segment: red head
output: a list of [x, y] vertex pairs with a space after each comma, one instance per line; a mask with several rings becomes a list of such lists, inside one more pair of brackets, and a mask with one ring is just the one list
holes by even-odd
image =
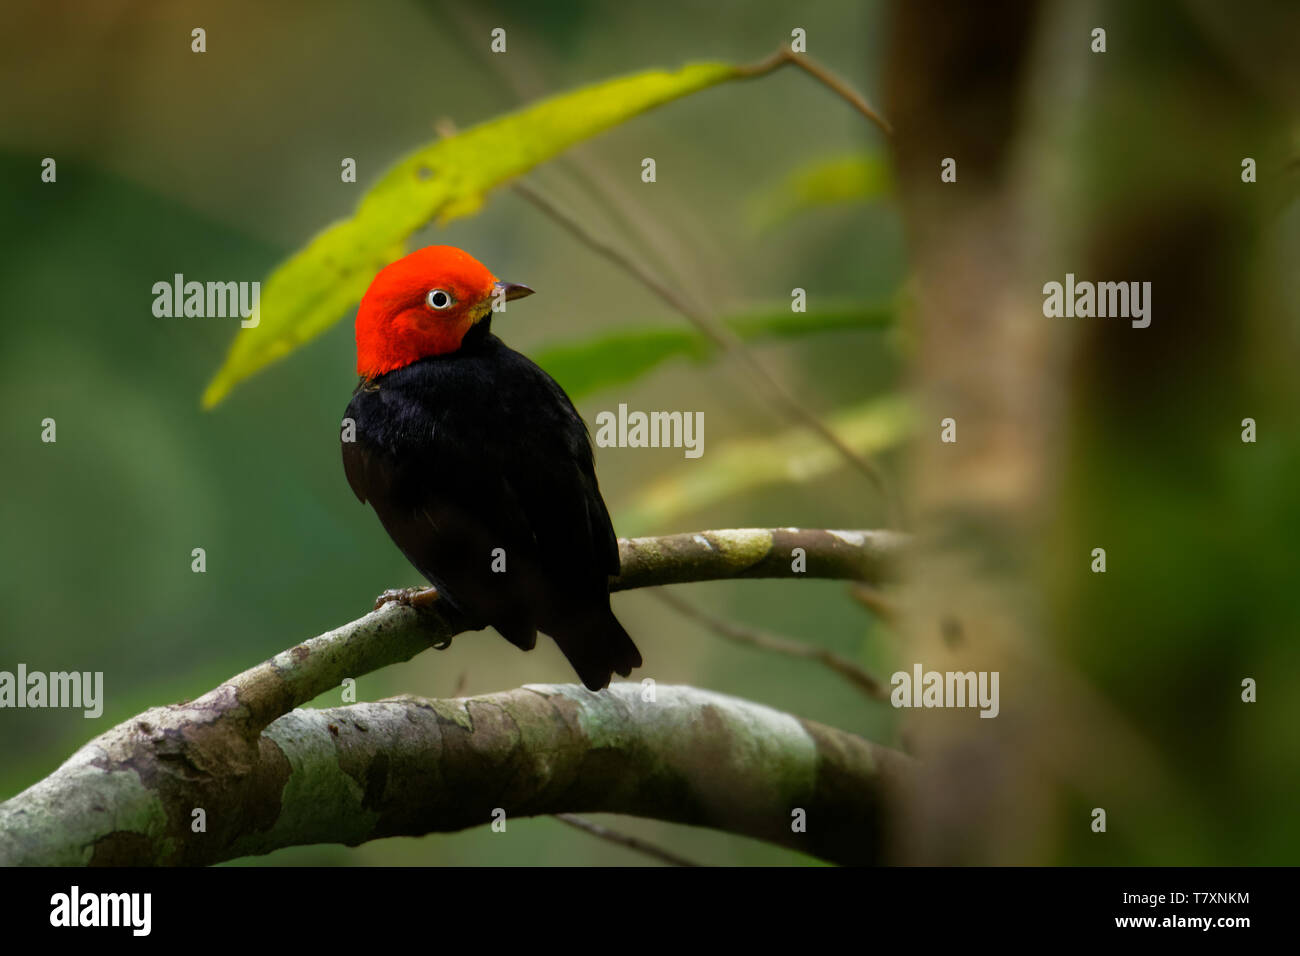
[[368, 380], [426, 357], [458, 351], [467, 332], [491, 311], [497, 299], [512, 300], [532, 293], [527, 287], [498, 281], [486, 267], [463, 251], [451, 246], [429, 246], [415, 251], [383, 268], [371, 283], [360, 304], [355, 323], [358, 373]]

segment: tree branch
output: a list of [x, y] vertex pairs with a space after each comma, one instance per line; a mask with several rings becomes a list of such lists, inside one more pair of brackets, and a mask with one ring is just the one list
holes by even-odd
[[[575, 811], [624, 813], [723, 830], [776, 843], [839, 863], [879, 862], [885, 842], [882, 800], [907, 787], [910, 759], [845, 732], [743, 701], [688, 687], [659, 686], [649, 702], [638, 684], [620, 683], [597, 695], [575, 685], [534, 685], [480, 697], [437, 701], [406, 697], [323, 710], [299, 709], [279, 719], [246, 751], [210, 748], [189, 707], [157, 708], [83, 746], [57, 773], [0, 807], [0, 865], [203, 865], [295, 845], [331, 842], [353, 845], [379, 838], [460, 830], [519, 817]], [[194, 811], [203, 809], [206, 832], [193, 833]], [[799, 810], [807, 824], [804, 833], [792, 828]]]
[[[150, 709], [91, 741], [49, 777], [0, 806], [0, 865], [209, 863], [301, 843], [357, 843], [383, 836], [457, 830], [491, 821], [491, 810], [500, 806], [510, 816], [582, 811], [629, 813], [741, 832], [843, 862], [875, 859], [880, 847], [879, 791], [886, 777], [900, 777], [907, 758], [842, 732], [741, 701], [687, 688], [658, 688], [658, 702], [642, 702], [640, 685], [622, 683], [599, 695], [574, 687], [535, 687], [450, 702], [411, 698], [325, 710], [294, 710], [343, 681], [409, 658], [455, 631], [443, 617], [394, 603], [277, 655], [190, 702]], [[727, 578], [810, 576], [872, 581], [887, 579], [907, 539], [891, 532], [747, 529], [619, 541], [623, 570], [610, 589]], [[790, 831], [790, 813], [804, 808], [810, 819], [807, 834]], [[793, 571], [791, 549], [806, 553], [807, 571]], [[197, 809], [205, 811], [207, 832], [191, 831]]]
[[555, 819], [611, 843], [624, 847], [651, 857], [669, 865], [676, 866], [693, 867], [699, 865], [693, 862], [640, 839], [608, 828], [579, 816], [571, 814], [556, 814]]
[[655, 592], [659, 599], [682, 615], [708, 628], [720, 636], [735, 643], [771, 652], [818, 662], [844, 678], [871, 699], [879, 701], [889, 701], [890, 692], [880, 680], [856, 663], [826, 648], [809, 644], [756, 628], [741, 624], [707, 612], [667, 591]]

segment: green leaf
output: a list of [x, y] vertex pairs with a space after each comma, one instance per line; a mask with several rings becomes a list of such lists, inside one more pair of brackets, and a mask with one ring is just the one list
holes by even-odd
[[653, 70], [615, 79], [556, 96], [422, 147], [396, 163], [362, 199], [353, 217], [332, 224], [272, 272], [262, 286], [256, 325], [237, 332], [227, 357], [202, 397], [204, 408], [214, 407], [236, 384], [326, 330], [359, 300], [376, 272], [402, 255], [410, 235], [431, 221], [445, 222], [477, 212], [489, 191], [576, 144], [645, 111], [704, 88], [750, 74], [729, 64], [701, 63], [670, 71]]
[[765, 230], [777, 226], [801, 212], [818, 207], [851, 203], [865, 203], [886, 195], [892, 190], [892, 180], [888, 165], [881, 156], [873, 154], [855, 154], [846, 156], [818, 160], [797, 169], [775, 187], [756, 196], [750, 203], [750, 220], [756, 230]]
[[[651, 328], [621, 331], [576, 343], [549, 347], [534, 356], [538, 364], [554, 377], [574, 400], [600, 389], [634, 380], [666, 361], [675, 358], [685, 358], [698, 362], [708, 360], [716, 350], [705, 336], [691, 328]], [[806, 313], [794, 313], [787, 307], [727, 320], [727, 324], [745, 341], [793, 338], [825, 332], [886, 328], [893, 322], [893, 307], [858, 304]]]
[[[640, 488], [631, 505], [614, 505], [615, 525], [622, 536], [661, 533], [683, 515], [704, 510], [717, 503], [759, 487], [812, 480], [845, 465], [844, 458], [818, 436], [800, 427], [769, 437], [730, 440], [709, 451], [706, 456]], [[906, 438], [913, 426], [912, 406], [901, 396], [889, 395], [840, 411], [825, 422], [853, 450], [869, 455], [892, 447]]]

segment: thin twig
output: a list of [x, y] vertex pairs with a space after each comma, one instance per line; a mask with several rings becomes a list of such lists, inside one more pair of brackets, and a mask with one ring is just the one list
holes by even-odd
[[899, 614], [899, 609], [895, 601], [888, 597], [878, 588], [861, 582], [857, 582], [850, 586], [849, 591], [851, 597], [882, 620], [888, 623], [893, 623], [897, 621]]
[[746, 77], [761, 76], [789, 63], [805, 71], [849, 103], [888, 136], [893, 136], [893, 127], [869, 105], [865, 98], [827, 68], [806, 54], [796, 53], [786, 44], [773, 54], [758, 63], [739, 68], [739, 73]]
[[679, 613], [702, 624], [722, 637], [737, 643], [781, 654], [817, 661], [847, 680], [873, 700], [889, 700], [889, 693], [875, 676], [846, 658], [827, 649], [808, 645], [779, 635], [742, 625], [704, 611], [663, 589], [651, 593]]
[[692, 867], [700, 865], [632, 836], [608, 828], [576, 815], [566, 814], [554, 814], [555, 819], [582, 830], [594, 836], [655, 858], [670, 865]]
[[614, 245], [592, 233], [580, 223], [523, 182], [515, 182], [514, 190], [592, 249], [630, 274], [684, 316], [717, 347], [738, 359], [767, 386], [771, 395], [790, 416], [815, 432], [836, 449], [841, 456], [874, 483], [884, 499], [891, 527], [901, 527], [897, 506], [885, 476], [875, 464], [850, 447], [792, 392], [756, 360], [737, 335], [696, 308], [646, 267]]
[[789, 62], [810, 74], [851, 104], [868, 119], [874, 123], [888, 136], [893, 136], [893, 127], [870, 106], [864, 98], [850, 87], [846, 83], [817, 61], [805, 55], [791, 53]]

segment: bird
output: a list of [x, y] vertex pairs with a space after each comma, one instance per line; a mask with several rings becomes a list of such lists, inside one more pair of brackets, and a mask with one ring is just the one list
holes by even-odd
[[[444, 245], [420, 248], [385, 266], [371, 282], [358, 307], [355, 325], [358, 383], [346, 411], [341, 438], [343, 465], [351, 489], [362, 503], [369, 503], [393, 542], [434, 589], [419, 592], [461, 631], [491, 627], [524, 652], [535, 648], [538, 631], [554, 640], [588, 690], [606, 688], [615, 672], [624, 677], [643, 664], [640, 652], [610, 607], [609, 579], [621, 572], [617, 538], [598, 485], [589, 429], [560, 385], [534, 362], [506, 345], [490, 328], [495, 311], [534, 292], [530, 287], [500, 280], [478, 260], [458, 248]], [[415, 589], [385, 593], [409, 604]]]

